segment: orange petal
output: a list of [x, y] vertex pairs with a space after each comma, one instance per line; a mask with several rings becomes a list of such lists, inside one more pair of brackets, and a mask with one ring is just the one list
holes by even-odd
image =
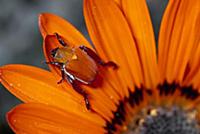
[[198, 88], [197, 87], [200, 83], [198, 76], [199, 78], [200, 76], [200, 67], [199, 69], [200, 65], [200, 43], [199, 41], [198, 47], [192, 52], [194, 54], [191, 57], [186, 69], [187, 69], [185, 74], [185, 78], [183, 84], [184, 85], [188, 86], [193, 85], [194, 87], [194, 88], [200, 89], [200, 87]]
[[186, 84], [189, 85], [193, 85], [193, 88], [198, 90], [199, 92], [200, 90], [200, 68], [196, 73], [195, 77], [194, 75], [193, 78]]
[[114, 0], [119, 7], [121, 7], [121, 0]]
[[[74, 91], [73, 89], [69, 87], [66, 91], [63, 90], [61, 86], [57, 84], [57, 80], [53, 75], [53, 74], [49, 72], [35, 67], [24, 65], [7, 65], [0, 68], [1, 74], [0, 73], [1, 82], [10, 92], [20, 99], [25, 102], [34, 102], [47, 104], [55, 106], [66, 110], [67, 111], [71, 111], [71, 112], [84, 117], [84, 118], [88, 118], [92, 119], [93, 118], [87, 115], [91, 115], [90, 114], [87, 109], [86, 111], [84, 100], [83, 102], [82, 96], [80, 96], [76, 93], [72, 94], [69, 94], [68, 91]], [[100, 118], [97, 122], [101, 122]]]
[[190, 1], [186, 0], [172, 0], [169, 4], [165, 13], [161, 26], [159, 41], [159, 65], [161, 72], [164, 77], [162, 78], [164, 81], [165, 77], [169, 83], [170, 82], [175, 81], [181, 83], [183, 80], [188, 70], [188, 66], [190, 59], [194, 53], [194, 51], [197, 47], [199, 42], [200, 37], [199, 32], [199, 21], [198, 23], [196, 22], [200, 20], [198, 18], [199, 16], [200, 6], [199, 0]]
[[54, 107], [42, 104], [26, 103], [28, 104], [23, 104], [19, 105], [10, 111], [7, 115], [7, 119], [12, 129], [17, 133], [27, 133], [31, 134], [42, 133], [46, 134], [47, 133], [51, 133], [70, 134], [74, 133], [81, 134], [90, 134], [94, 133], [99, 134], [103, 134], [105, 130], [103, 128], [103, 124], [97, 124], [93, 121], [90, 121], [81, 117], [78, 115], [64, 111], [61, 109]]
[[39, 27], [42, 35], [45, 40], [46, 35], [51, 35], [55, 33], [58, 33], [60, 35], [69, 42], [74, 45], [84, 45], [91, 48], [92, 47], [89, 43], [79, 31], [68, 22], [62, 18], [56, 15], [49, 13], [41, 13], [39, 17]]
[[154, 37], [154, 34], [152, 26], [151, 20], [146, 2], [146, 0], [139, 0], [141, 1], [135, 0], [122, 0], [122, 9], [129, 24], [132, 32], [133, 37], [135, 40], [141, 64], [143, 70], [143, 74], [146, 88], [154, 88], [157, 86], [158, 82], [158, 70], [156, 52], [156, 45]]
[[166, 64], [168, 57], [169, 47], [171, 35], [171, 33], [174, 27], [174, 23], [176, 16], [177, 11], [180, 3], [180, 0], [170, 0], [163, 16], [160, 29], [159, 36], [158, 45], [159, 43], [158, 50], [158, 62], [160, 73], [160, 74], [162, 81], [164, 81], [166, 76]]
[[140, 65], [134, 41], [132, 37], [131, 32], [125, 19], [122, 13], [119, 8], [113, 0], [84, 0], [84, 14], [88, 30], [91, 38], [97, 50], [103, 59], [107, 61], [111, 60], [115, 62], [120, 66], [117, 72], [117, 80], [119, 80], [121, 86], [117, 87], [123, 96], [128, 96], [128, 86], [133, 90], [135, 85], [139, 87], [142, 81], [142, 77]]

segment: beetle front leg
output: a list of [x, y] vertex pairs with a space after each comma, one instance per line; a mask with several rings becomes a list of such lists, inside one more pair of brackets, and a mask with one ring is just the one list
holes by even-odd
[[88, 94], [80, 87], [76, 81], [77, 80], [72, 79], [69, 75], [67, 78], [69, 83], [72, 85], [73, 89], [84, 97], [85, 104], [87, 109], [90, 110], [91, 110], [91, 106], [89, 101]]
[[61, 66], [62, 63], [58, 62], [45, 62], [46, 64], [50, 64], [58, 66]]
[[60, 80], [56, 83], [58, 84], [62, 83], [65, 79], [65, 74], [63, 66], [61, 69], [61, 76], [62, 76], [61, 80]]
[[113, 67], [113, 69], [117, 69], [118, 67], [118, 65], [112, 61], [105, 62], [91, 49], [87, 47], [82, 45], [82, 46], [79, 47], [80, 49], [84, 51], [93, 59], [94, 59], [95, 62], [102, 66]]

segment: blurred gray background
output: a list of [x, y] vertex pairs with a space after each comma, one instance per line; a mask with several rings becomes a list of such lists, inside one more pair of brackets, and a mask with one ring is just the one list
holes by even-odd
[[[36, 0], [0, 0], [0, 66], [7, 64], [18, 63], [23, 64], [27, 64], [47, 69], [47, 65], [40, 63], [45, 60], [44, 58], [42, 48], [42, 39], [38, 27], [38, 14], [42, 12], [50, 12], [55, 13], [65, 18], [69, 21], [78, 29], [88, 38], [88, 35], [85, 26], [82, 10], [82, 0], [56, 0], [58, 1], [44, 0], [40, 1]], [[11, 134], [13, 133], [9, 128], [5, 119], [5, 115], [7, 111], [21, 102], [17, 99], [11, 94], [0, 84], [0, 134]], [[156, 39], [157, 40], [159, 30], [160, 22], [162, 15], [168, 1], [169, 0], [147, 0], [147, 1], [152, 19], [155, 33]]]

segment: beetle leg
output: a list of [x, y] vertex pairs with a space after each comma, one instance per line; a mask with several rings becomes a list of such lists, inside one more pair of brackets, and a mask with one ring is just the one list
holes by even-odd
[[66, 45], [67, 47], [67, 45], [58, 33], [54, 33], [57, 39], [61, 45], [65, 47]]
[[56, 83], [58, 84], [62, 83], [65, 79], [65, 72], [63, 67], [61, 67], [61, 76], [62, 76], [61, 80], [60, 80]]
[[52, 64], [60, 67], [61, 69], [61, 73], [62, 79], [57, 82], [57, 84], [59, 84], [63, 82], [64, 79], [65, 81], [65, 73], [63, 65], [63, 63], [55, 62], [44, 62], [47, 64]]
[[90, 110], [91, 108], [90, 102], [89, 101], [88, 94], [80, 87], [76, 81], [77, 80], [72, 79], [71, 77], [67, 75], [68, 77], [67, 78], [69, 83], [72, 85], [73, 89], [84, 97], [85, 104], [87, 109]]
[[91, 58], [95, 60], [95, 62], [102, 66], [113, 67], [113, 69], [117, 69], [118, 67], [118, 65], [112, 61], [105, 62], [91, 49], [87, 47], [82, 45], [82, 46], [79, 47], [79, 48], [87, 53]]

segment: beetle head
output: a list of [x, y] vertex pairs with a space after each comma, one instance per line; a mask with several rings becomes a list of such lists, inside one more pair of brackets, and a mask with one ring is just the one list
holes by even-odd
[[57, 48], [59, 47], [56, 48], [52, 50], [51, 51], [51, 56], [55, 62], [65, 63], [69, 61], [74, 59], [75, 56], [76, 58], [76, 56], [72, 48], [67, 47]]

